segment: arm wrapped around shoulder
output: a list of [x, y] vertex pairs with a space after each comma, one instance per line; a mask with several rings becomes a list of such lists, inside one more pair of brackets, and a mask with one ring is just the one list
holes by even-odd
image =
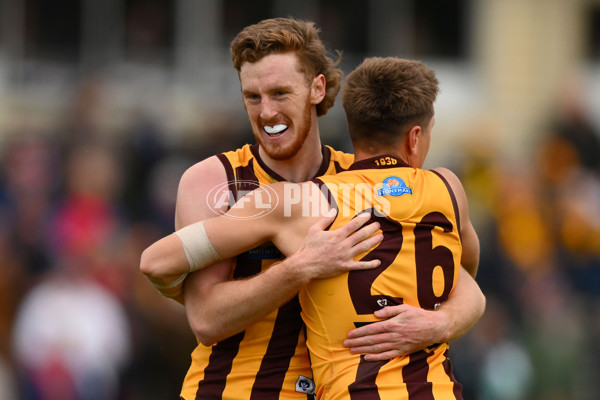
[[190, 266], [190, 272], [193, 272], [221, 260], [222, 259], [216, 251], [209, 239], [204, 226], [204, 222], [198, 222], [187, 226], [175, 232], [182, 242], [185, 254]]

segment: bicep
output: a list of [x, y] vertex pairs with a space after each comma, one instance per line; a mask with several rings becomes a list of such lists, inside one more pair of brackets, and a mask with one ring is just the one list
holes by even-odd
[[263, 189], [259, 188], [247, 194], [239, 200], [222, 216], [205, 220], [205, 226], [207, 234], [213, 247], [221, 257], [226, 258], [242, 253], [268, 241], [272, 241], [277, 232], [280, 225], [277, 210], [266, 208], [261, 195]]
[[312, 226], [323, 217], [326, 216], [331, 207], [327, 198], [322, 191], [320, 187], [312, 182], [295, 183], [285, 182], [272, 185], [274, 192], [284, 201], [279, 203], [272, 217], [273, 222], [272, 226], [277, 228], [271, 232], [271, 240], [280, 251], [287, 256], [291, 255], [299, 249], [307, 234]]
[[462, 253], [461, 262], [466, 270], [467, 270], [472, 277], [475, 277], [478, 269], [480, 253], [480, 247], [477, 235], [471, 222], [468, 220], [467, 226], [462, 228], [462, 245], [463, 249]]
[[469, 210], [467, 198], [462, 184], [458, 180], [458, 190], [459, 194], [458, 198], [458, 202], [461, 215], [461, 234], [463, 251], [462, 252], [461, 262], [472, 277], [475, 277], [478, 269], [480, 253], [480, 246], [478, 237], [469, 215]]
[[[214, 156], [202, 161], [189, 168], [182, 176], [180, 180], [177, 195], [175, 219], [175, 228], [180, 229], [186, 226], [218, 215], [226, 211], [226, 204], [217, 204], [210, 198], [228, 198], [227, 174], [224, 167], [219, 159]], [[234, 264], [234, 260], [223, 260], [202, 270], [189, 274], [185, 281], [184, 290], [184, 295], [187, 303], [191, 296], [200, 297], [205, 288], [217, 282], [223, 282], [228, 279]]]
[[468, 201], [464, 188], [458, 177], [448, 169], [442, 168], [436, 170], [444, 176], [451, 187], [456, 199], [459, 211], [460, 225], [461, 229], [462, 253], [461, 262], [467, 271], [474, 277], [478, 269], [480, 248], [477, 234], [470, 219]]
[[[267, 242], [273, 242], [284, 254], [289, 255], [298, 249], [309, 228], [320, 216], [318, 212], [315, 216], [307, 215], [303, 206], [307, 203], [318, 206], [323, 205], [324, 211], [329, 209], [327, 201], [318, 187], [310, 182], [299, 184], [287, 182], [278, 182], [265, 187], [261, 187], [247, 194], [239, 200], [223, 215], [217, 218], [211, 218], [205, 221], [205, 225], [209, 239], [219, 255], [224, 258], [239, 254]], [[292, 201], [289, 196], [292, 191], [303, 196], [300, 200]], [[268, 203], [267, 199], [279, 199]]]

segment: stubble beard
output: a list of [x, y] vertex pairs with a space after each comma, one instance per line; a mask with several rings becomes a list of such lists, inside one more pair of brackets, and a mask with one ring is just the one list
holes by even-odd
[[294, 132], [295, 138], [290, 144], [283, 146], [277, 142], [271, 142], [267, 140], [263, 140], [261, 134], [255, 134], [256, 139], [267, 155], [270, 158], [278, 161], [291, 159], [300, 151], [309, 134], [312, 124], [311, 103], [307, 101], [303, 112], [300, 124], [294, 126]]

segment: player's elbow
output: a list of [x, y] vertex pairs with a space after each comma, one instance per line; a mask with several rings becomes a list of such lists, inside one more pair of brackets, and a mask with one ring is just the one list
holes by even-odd
[[475, 318], [474, 322], [478, 321], [483, 315], [485, 311], [486, 307], [486, 299], [485, 295], [479, 286], [480, 285], [475, 285], [476, 289], [473, 293], [472, 301], [471, 302], [473, 305], [473, 314]]
[[141, 272], [148, 278], [155, 283], [166, 284], [170, 283], [183, 273], [188, 271], [179, 271], [174, 269], [172, 260], [166, 255], [162, 253], [155, 243], [143, 251], [140, 258], [140, 263], [139, 267]]
[[205, 346], [211, 346], [215, 344], [219, 341], [223, 339], [218, 333], [218, 322], [212, 323], [209, 321], [197, 318], [188, 318], [190, 326], [195, 336], [200, 343]]
[[480, 300], [478, 304], [480, 304], [479, 313], [479, 317], [480, 319], [483, 315], [485, 311], [486, 307], [486, 298], [483, 292], [480, 289], [479, 294], [479, 300]]
[[153, 258], [149, 247], [142, 252], [140, 259], [140, 263], [139, 267], [141, 272], [147, 276], [150, 277], [154, 276], [155, 267]]
[[[220, 318], [211, 317], [211, 315], [208, 311], [209, 307], [204, 303], [199, 300], [200, 296], [196, 293], [194, 293], [188, 285], [185, 290], [186, 307], [185, 309], [189, 325], [193, 333], [198, 341], [205, 346], [211, 346], [226, 338], [223, 334], [223, 323]], [[192, 292], [194, 296], [191, 296]]]
[[151, 246], [142, 252], [140, 259], [140, 271], [144, 274], [149, 278], [155, 278], [159, 277], [160, 266], [159, 265], [159, 258], [155, 256]]
[[217, 343], [219, 340], [216, 336], [208, 334], [208, 333], [204, 331], [194, 330], [194, 333], [198, 341], [203, 345], [207, 347], [209, 347]]

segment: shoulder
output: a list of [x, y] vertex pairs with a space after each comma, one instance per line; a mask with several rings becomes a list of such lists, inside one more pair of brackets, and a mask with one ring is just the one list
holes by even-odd
[[353, 154], [333, 149], [331, 146], [326, 145], [330, 152], [330, 162], [338, 164], [341, 170], [347, 170], [354, 161], [354, 156]]
[[212, 156], [191, 166], [182, 174], [177, 191], [176, 214], [176, 224], [177, 228], [181, 227], [200, 220], [217, 215], [225, 211], [229, 205], [228, 201], [222, 202], [223, 204], [218, 203], [217, 199], [229, 199], [228, 192], [229, 191], [227, 174], [224, 165], [218, 156]]
[[219, 183], [226, 180], [226, 171], [223, 163], [219, 156], [215, 155], [196, 163], [187, 169], [183, 174], [180, 181], [180, 186], [179, 190], [184, 189], [200, 188], [206, 185], [206, 184]]
[[454, 188], [454, 186], [460, 186], [462, 189], [462, 184], [460, 180], [456, 174], [447, 168], [442, 167], [438, 167], [431, 170], [444, 179], [448, 184]]
[[196, 163], [186, 170], [181, 179], [180, 185], [185, 185], [193, 187], [200, 187], [207, 183], [211, 184], [224, 182], [227, 179], [234, 179], [232, 175], [229, 171], [240, 166], [246, 165], [254, 156], [250, 145], [247, 144], [242, 147], [235, 150], [225, 152], [214, 155]]
[[216, 156], [226, 164], [230, 165], [234, 168], [247, 165], [252, 159], [256, 158], [256, 154], [257, 150], [256, 145], [245, 144], [243, 147], [216, 155]]
[[460, 209], [464, 212], [465, 207], [467, 207], [467, 197], [463, 186], [459, 178], [455, 173], [448, 169], [443, 167], [439, 167], [432, 170], [430, 170], [436, 173], [444, 180], [455, 197], [457, 202]]

